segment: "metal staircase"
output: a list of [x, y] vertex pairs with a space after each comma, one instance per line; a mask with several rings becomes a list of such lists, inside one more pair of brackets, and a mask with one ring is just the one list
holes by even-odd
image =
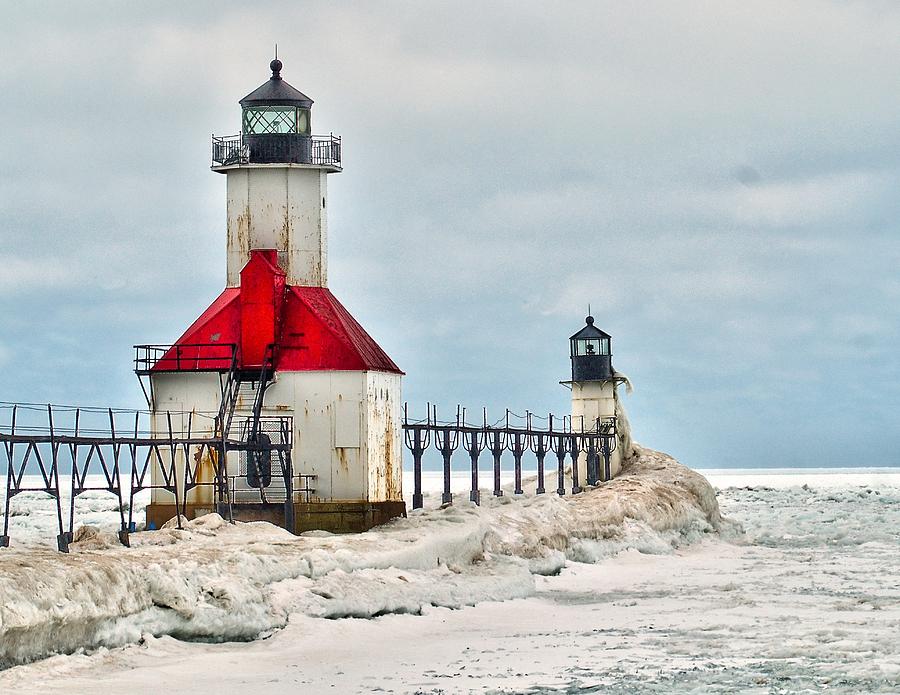
[[[230, 438], [235, 412], [239, 402], [247, 402], [252, 395], [252, 407], [248, 425], [242, 428], [240, 438], [246, 445], [247, 462], [252, 470], [248, 480], [254, 477], [260, 490], [262, 501], [266, 502], [264, 490], [271, 481], [271, 439], [266, 435], [261, 433], [261, 414], [266, 390], [274, 377], [275, 345], [268, 345], [259, 373], [252, 375], [238, 366], [237, 353], [233, 356], [230, 368], [221, 383], [221, 396], [220, 409], [216, 419], [216, 437], [221, 439], [223, 443]], [[226, 475], [221, 488], [221, 499], [227, 506], [229, 519], [233, 518], [232, 493]]]
[[262, 366], [258, 374], [252, 374], [239, 368], [236, 354], [233, 358], [231, 365], [221, 384], [221, 399], [220, 408], [217, 418], [217, 435], [227, 438], [230, 432], [237, 404], [252, 394], [253, 402], [251, 411], [252, 425], [249, 430], [251, 442], [255, 441], [260, 431], [259, 424], [266, 390], [271, 383], [274, 376], [275, 346], [270, 344], [266, 350]]
[[221, 388], [221, 394], [220, 409], [216, 421], [216, 434], [224, 440], [230, 430], [236, 404], [239, 396], [240, 378], [236, 353], [233, 353], [229, 369], [223, 381], [220, 382]]
[[266, 390], [270, 384], [274, 374], [275, 346], [270, 344], [267, 348], [265, 354], [257, 383], [258, 384], [253, 406], [249, 442], [256, 443], [258, 440], [260, 432], [260, 418]]

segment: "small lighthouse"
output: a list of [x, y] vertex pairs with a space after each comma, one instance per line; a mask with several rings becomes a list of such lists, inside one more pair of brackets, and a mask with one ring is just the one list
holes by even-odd
[[[236, 518], [283, 520], [294, 517], [293, 530], [359, 531], [403, 513], [400, 425], [401, 370], [327, 288], [327, 176], [342, 171], [340, 137], [312, 135], [312, 100], [282, 78], [282, 61], [270, 62], [271, 77], [241, 100], [241, 134], [212, 139], [212, 171], [226, 175], [227, 242], [225, 289], [172, 346], [139, 346], [136, 370], [146, 389], [156, 432], [205, 434], [265, 441], [279, 433], [266, 431], [266, 417], [290, 421], [292, 484], [275, 490], [278, 476], [268, 457], [231, 450], [226, 457], [229, 492]], [[158, 525], [176, 514], [165, 480], [155, 480], [147, 522]], [[190, 517], [215, 509], [212, 486], [188, 486], [191, 492], [184, 512]], [[173, 452], [176, 457], [209, 455], [201, 450]]]
[[[622, 411], [619, 407], [617, 385], [627, 380], [613, 369], [612, 362], [611, 336], [597, 327], [593, 316], [586, 316], [584, 327], [570, 337], [571, 381], [561, 382], [572, 389], [572, 426], [575, 431], [591, 431], [608, 418], [621, 418]], [[623, 443], [630, 447], [630, 441], [626, 442], [621, 429], [625, 422], [621, 422], [617, 435], [617, 445], [609, 454], [609, 472], [605, 471], [601, 462], [599, 478], [604, 479], [617, 475], [621, 467], [623, 455]]]

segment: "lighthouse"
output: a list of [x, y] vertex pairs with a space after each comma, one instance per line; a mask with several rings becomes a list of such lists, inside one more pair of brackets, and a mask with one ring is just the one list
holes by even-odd
[[[270, 462], [248, 452], [228, 452], [226, 466], [229, 495], [236, 518], [287, 521], [292, 530], [360, 531], [405, 513], [402, 491], [400, 426], [401, 370], [332, 293], [327, 285], [327, 176], [342, 171], [340, 137], [312, 135], [313, 100], [282, 78], [283, 63], [275, 58], [268, 81], [241, 99], [241, 134], [212, 139], [212, 171], [226, 176], [226, 269], [224, 290], [171, 346], [139, 346], [136, 368], [149, 401], [155, 434], [164, 436], [167, 431], [229, 437], [252, 435], [254, 442], [285, 434], [266, 430], [267, 421], [289, 422], [291, 482], [280, 487]], [[167, 481], [155, 480], [147, 515], [148, 524], [157, 526], [176, 515]], [[192, 487], [184, 512], [189, 518], [215, 509], [214, 488], [209, 484]], [[174, 457], [214, 455], [200, 450], [173, 452]]]
[[[571, 381], [560, 382], [571, 388], [572, 407], [572, 427], [574, 431], [591, 431], [607, 422], [616, 422], [616, 445], [609, 452], [609, 471], [605, 470], [605, 461], [598, 458], [599, 472], [598, 478], [604, 480], [617, 475], [622, 466], [623, 454], [631, 445], [623, 412], [619, 405], [618, 384], [628, 381], [615, 371], [612, 364], [611, 336], [596, 326], [594, 317], [587, 316], [583, 327], [570, 337]], [[586, 455], [582, 453], [581, 470], [595, 463], [587, 461]]]

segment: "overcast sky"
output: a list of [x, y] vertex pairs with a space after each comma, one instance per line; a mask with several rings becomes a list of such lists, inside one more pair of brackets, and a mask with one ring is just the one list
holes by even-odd
[[458, 402], [477, 408], [566, 412], [569, 393], [557, 382], [570, 376], [567, 337], [581, 327], [589, 302], [599, 326], [613, 335], [614, 365], [636, 383], [627, 403], [638, 442], [670, 452], [692, 466], [900, 465], [900, 273], [900, 4], [895, 2], [439, 3], [315, 2], [0, 2], [2, 137], [0, 253], [0, 400], [142, 407], [143, 400], [131, 367], [133, 343], [172, 343], [225, 284], [225, 179], [209, 170], [210, 135], [239, 131], [239, 99], [266, 80], [276, 40], [285, 79], [314, 99], [313, 131], [343, 135], [345, 170], [330, 177], [330, 287], [406, 373], [404, 395], [420, 413], [429, 399], [448, 415]]

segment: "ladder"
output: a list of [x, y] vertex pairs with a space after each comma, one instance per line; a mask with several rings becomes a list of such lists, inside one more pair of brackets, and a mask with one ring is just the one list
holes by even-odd
[[[262, 409], [266, 390], [274, 377], [275, 345], [270, 343], [267, 347], [258, 376], [247, 378], [248, 373], [239, 368], [236, 351], [233, 355], [227, 375], [221, 383], [221, 399], [219, 412], [216, 419], [216, 437], [223, 442], [222, 451], [226, 450], [224, 443], [230, 438], [236, 407], [241, 397], [253, 394], [253, 402], [249, 426], [246, 430], [246, 444], [251, 445], [246, 454], [258, 463], [266, 453], [256, 447], [261, 444], [266, 445], [271, 442], [261, 440], [260, 426]], [[220, 501], [227, 505], [229, 521], [233, 519], [232, 496], [228, 481], [227, 466], [224, 461], [221, 467]]]

